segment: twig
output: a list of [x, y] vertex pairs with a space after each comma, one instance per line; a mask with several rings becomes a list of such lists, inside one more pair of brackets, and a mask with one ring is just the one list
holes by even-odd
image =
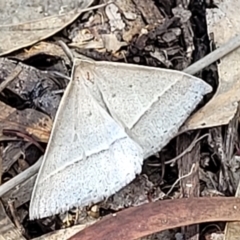
[[60, 72], [47, 70], [42, 72], [44, 72], [44, 73], [52, 75], [54, 77], [59, 77], [67, 80], [68, 81], [72, 80], [70, 79], [72, 78], [68, 76], [63, 74]]
[[2, 196], [10, 190], [12, 189], [23, 182], [31, 177], [38, 172], [39, 169], [41, 165], [42, 161], [43, 158], [41, 156], [40, 159], [33, 165], [27, 169], [16, 176], [0, 186], [0, 197]]
[[[197, 139], [195, 139], [199, 136], [197, 135], [193, 141], [182, 153], [175, 157], [169, 160], [164, 162], [166, 164], [170, 164], [174, 162], [182, 157], [186, 154], [192, 151], [192, 150], [196, 144], [196, 143], [200, 141], [204, 138], [210, 135], [209, 134], [210, 133], [205, 134]], [[148, 166], [151, 166], [158, 167], [162, 164], [148, 164]]]
[[182, 157], [186, 154], [192, 151], [192, 150], [196, 144], [197, 143], [203, 139], [204, 138], [210, 135], [209, 134], [208, 132], [207, 134], [205, 134], [197, 139], [195, 138], [191, 144], [180, 154], [174, 158], [165, 162], [165, 164], [170, 164], [174, 162]]
[[74, 235], [78, 232], [82, 230], [90, 225], [94, 224], [94, 223], [99, 220], [93, 219], [92, 218], [88, 220], [86, 224], [81, 224], [75, 225], [71, 227], [63, 228], [65, 229], [56, 230], [52, 232], [50, 232], [46, 234], [42, 235], [39, 237], [31, 239], [32, 240], [51, 240], [64, 239], [64, 240], [69, 238], [70, 237]]
[[237, 48], [240, 47], [240, 35], [237, 35], [237, 36], [231, 39], [226, 43], [221, 46], [217, 49], [207, 55], [198, 61], [194, 63], [182, 71], [184, 72], [193, 75], [197, 73], [206, 67], [215, 62], [226, 55], [230, 53]]
[[191, 168], [190, 172], [178, 178], [174, 183], [170, 189], [166, 194], [167, 197], [171, 192], [175, 186], [176, 186], [179, 181], [191, 175], [193, 172], [195, 165], [194, 163]]
[[19, 221], [18, 216], [17, 218], [16, 210], [14, 206], [14, 202], [13, 200], [9, 200], [8, 203], [9, 209], [10, 211], [15, 225], [24, 236], [25, 234], [25, 230]]
[[56, 94], [61, 94], [65, 92], [65, 89], [61, 89], [57, 90], [53, 90], [52, 93], [58, 95]]
[[72, 53], [72, 52], [66, 44], [66, 43], [61, 40], [59, 40], [58, 43], [70, 61], [72, 65], [74, 61], [74, 57]]

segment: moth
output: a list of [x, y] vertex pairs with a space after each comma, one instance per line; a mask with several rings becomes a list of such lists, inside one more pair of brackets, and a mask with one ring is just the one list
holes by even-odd
[[144, 159], [159, 151], [177, 134], [179, 129], [205, 95], [212, 90], [210, 86], [200, 79], [179, 71], [148, 67], [131, 64], [107, 62], [103, 61], [99, 62], [75, 59], [71, 80], [65, 92], [56, 115], [48, 145], [33, 189], [30, 206], [30, 219], [41, 218], [64, 212], [74, 207], [81, 207], [98, 202], [110, 196], [128, 184], [140, 173]]

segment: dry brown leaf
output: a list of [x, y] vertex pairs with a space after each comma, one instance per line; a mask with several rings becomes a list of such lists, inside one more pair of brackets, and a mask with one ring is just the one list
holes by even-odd
[[4, 55], [24, 47], [29, 46], [39, 41], [51, 36], [67, 26], [79, 16], [82, 10], [90, 6], [93, 2], [93, 0], [83, 0], [79, 1], [75, 0], [68, 1], [68, 0], [55, 1], [52, 5], [46, 0], [36, 0], [33, 5], [31, 0], [24, 1], [18, 0], [11, 1], [11, 5], [8, 0], [1, 0], [0, 8], [5, 10], [1, 12], [0, 21], [0, 56]]
[[18, 229], [15, 226], [7, 215], [3, 206], [1, 202], [0, 203], [0, 239], [6, 240], [4, 239], [13, 240], [26, 240], [22, 235]]
[[103, 217], [100, 221], [81, 231], [68, 240], [90, 240], [94, 239], [103, 240], [109, 239], [120, 240], [131, 240], [146, 236], [157, 232], [178, 227], [183, 226], [205, 222], [224, 221], [236, 221], [240, 220], [240, 199], [232, 197], [216, 197], [214, 198], [204, 197], [198, 198], [186, 198], [153, 202], [139, 206], [126, 209], [114, 214]]
[[[237, 109], [238, 104], [237, 103], [240, 99], [239, 88], [240, 90], [240, 70], [239, 66], [240, 52], [240, 48], [237, 49], [223, 58], [218, 66], [219, 80], [219, 86], [215, 95], [207, 104], [190, 118], [185, 125], [187, 130], [194, 129], [212, 127], [228, 124], [235, 114]], [[218, 8], [208, 9], [207, 15], [208, 27], [208, 32], [214, 34], [214, 41], [218, 47], [222, 45], [239, 33], [240, 23], [240, 16], [238, 10], [240, 7], [240, 2], [236, 0], [225, 0], [218, 4]]]
[[150, 235], [142, 238], [136, 239], [139, 240], [167, 240], [172, 239], [181, 240], [181, 238], [177, 238], [176, 236], [177, 232], [175, 229], [170, 229], [172, 230], [167, 230], [163, 231], [153, 234]]
[[46, 115], [45, 114], [35, 110], [36, 109], [27, 109], [20, 111], [17, 110], [7, 105], [2, 102], [0, 102], [0, 113], [1, 111], [0, 120], [0, 136], [4, 136], [2, 134], [3, 129], [13, 130], [24, 133], [33, 137], [36, 141], [43, 142], [48, 142], [48, 139], [51, 131], [52, 125], [52, 120]]
[[42, 53], [47, 54], [51, 56], [56, 56], [61, 58], [64, 59], [64, 60], [67, 65], [71, 65], [70, 64], [69, 58], [66, 55], [63, 49], [58, 45], [54, 43], [50, 42], [41, 41], [33, 46], [28, 50], [25, 49], [25, 50], [18, 53], [14, 55], [14, 58], [18, 59], [22, 61], [35, 55]]

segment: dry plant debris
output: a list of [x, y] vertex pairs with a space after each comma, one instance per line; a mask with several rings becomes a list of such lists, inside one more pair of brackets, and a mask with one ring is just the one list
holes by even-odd
[[[213, 126], [227, 124], [234, 114], [238, 111], [239, 93], [240, 82], [239, 77], [240, 71], [237, 63], [240, 56], [240, 49], [237, 49], [230, 54], [222, 58], [218, 66], [218, 71], [220, 82], [216, 95], [203, 110], [205, 113], [207, 126]], [[240, 27], [240, 18], [237, 10], [240, 6], [240, 2], [233, 0], [230, 0], [222, 2], [217, 1], [215, 4], [219, 7], [215, 10], [209, 9], [207, 13], [208, 32], [213, 34], [213, 39], [217, 47], [221, 44], [237, 34], [235, 30]], [[229, 175], [225, 175], [231, 184], [236, 197], [240, 197], [240, 187], [237, 165], [237, 156], [230, 155], [226, 156], [226, 161], [230, 168], [229, 170]], [[225, 240], [234, 240], [239, 239], [240, 233], [240, 226], [239, 222], [227, 223], [225, 230]], [[236, 129], [237, 123], [233, 123], [231, 131], [233, 131], [233, 140], [237, 134]], [[219, 30], [223, 28], [227, 29], [219, 35]], [[209, 116], [211, 111], [211, 117]]]
[[[142, 1], [137, 0], [95, 1], [54, 1], [51, 6], [45, 8], [47, 1], [26, 1], [14, 0], [11, 6], [5, 0], [0, 3], [1, 7], [0, 22], [0, 55], [5, 57], [0, 58], [0, 140], [0, 168], [1, 178], [0, 195], [2, 204], [0, 206], [0, 239], [68, 239], [78, 232], [74, 239], [84, 234], [95, 236], [99, 239], [108, 239], [114, 234], [113, 239], [117, 239], [117, 234], [122, 231], [128, 240], [152, 234], [140, 239], [180, 239], [184, 237], [189, 240], [212, 239], [224, 236], [224, 225], [218, 222], [239, 220], [239, 198], [227, 198], [223, 196], [234, 196], [239, 182], [239, 162], [240, 148], [239, 137], [238, 80], [237, 75], [238, 68], [233, 63], [237, 62], [239, 57], [239, 49], [215, 63], [198, 72], [197, 76], [205, 80], [212, 85], [216, 92], [214, 96], [210, 95], [205, 100], [211, 100], [192, 116], [182, 129], [185, 133], [174, 139], [160, 152], [150, 157], [145, 161], [142, 172], [132, 183], [105, 201], [89, 207], [72, 209], [68, 212], [48, 218], [29, 222], [29, 202], [43, 154], [62, 95], [70, 79], [74, 57], [78, 58], [122, 62], [179, 70], [183, 70], [193, 63], [202, 58], [214, 48], [214, 44], [221, 46], [237, 33], [239, 18], [235, 11], [238, 7], [238, 1], [228, 0], [223, 2], [170, 0]], [[227, 223], [226, 239], [238, 239], [239, 223]], [[81, 12], [89, 6], [95, 7], [95, 10]], [[124, 227], [115, 225], [120, 218]], [[151, 218], [153, 222], [147, 221], [151, 214], [157, 218]], [[218, 16], [217, 20], [212, 21], [212, 16]], [[138, 230], [141, 219], [143, 228]], [[199, 224], [211, 221], [215, 224]], [[200, 131], [185, 131], [204, 128]], [[231, 235], [234, 224], [235, 234]], [[101, 237], [108, 232], [107, 238]], [[76, 9], [77, 2], [81, 4]], [[204, 120], [205, 126], [201, 125]]]
[[0, 42], [1, 40], [0, 55], [4, 55], [14, 51], [31, 45], [39, 41], [49, 37], [58, 32], [75, 20], [81, 13], [94, 2], [91, 0], [76, 1], [72, 0], [71, 3], [67, 0], [63, 1], [54, 1], [54, 3], [50, 4], [46, 1], [35, 1], [34, 4], [30, 1], [15, 0], [9, 4], [8, 0], [3, 0], [1, 3], [1, 7], [3, 14], [1, 12], [0, 27], [1, 35]]
[[[238, 103], [240, 99], [238, 90], [240, 85], [239, 74], [239, 70], [237, 62], [240, 56], [240, 49], [238, 48], [230, 54], [221, 59], [218, 65], [219, 85], [215, 95], [202, 109], [192, 116], [186, 124], [188, 125], [188, 129], [191, 129], [211, 127], [228, 124], [233, 117], [237, 110]], [[240, 33], [235, 30], [239, 28], [240, 20], [237, 10], [240, 5], [238, 1], [230, 0], [228, 1], [224, 1], [218, 4], [216, 3], [219, 9], [208, 9], [207, 14], [208, 32], [213, 35], [212, 40], [216, 46], [218, 48], [234, 37], [236, 38], [232, 42], [232, 46], [239, 46], [240, 42]], [[221, 29], [226, 29], [225, 31], [221, 31]]]
[[17, 228], [11, 220], [6, 213], [4, 208], [1, 202], [0, 203], [0, 223], [1, 235], [0, 235], [2, 239], [13, 239], [25, 240], [27, 239], [22, 236], [22, 233], [19, 228], [18, 230]]
[[[107, 216], [100, 221], [70, 238], [69, 240], [81, 240], [79, 239], [89, 240], [98, 238], [102, 240], [113, 239], [119, 240], [126, 239], [138, 239], [144, 236], [149, 235], [158, 231], [162, 231], [170, 228], [174, 228], [186, 225], [200, 223], [203, 221], [207, 222], [222, 221], [234, 221], [234, 219], [239, 219], [240, 201], [238, 198], [231, 197], [225, 198], [203, 198], [192, 198], [184, 199], [186, 198], [171, 200], [167, 200], [159, 202], [145, 204], [141, 206], [124, 210], [118, 213]], [[219, 211], [220, 208], [223, 211]]]

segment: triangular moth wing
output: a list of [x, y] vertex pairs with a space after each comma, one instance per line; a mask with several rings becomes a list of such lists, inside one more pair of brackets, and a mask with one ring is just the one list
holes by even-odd
[[89, 92], [85, 84], [88, 80], [88, 72], [81, 68], [77, 60], [75, 64], [73, 77], [65, 92], [56, 116], [47, 148], [44, 157], [32, 194], [29, 214], [31, 219], [47, 217], [58, 213], [66, 211], [73, 207], [83, 206], [100, 201], [105, 197], [108, 197], [126, 185], [135, 178], [135, 175], [141, 172], [141, 167], [143, 160], [143, 155], [141, 147], [128, 137], [123, 128], [118, 125], [109, 115], [96, 101]]
[[177, 134], [180, 127], [186, 120], [202, 99], [205, 94], [209, 93], [212, 89], [207, 83], [200, 79], [179, 71], [149, 67], [130, 64], [107, 62], [82, 62], [83, 67], [91, 68], [93, 73], [96, 74], [92, 77], [98, 84], [104, 101], [110, 113], [115, 120], [130, 131], [130, 136], [141, 145], [144, 151], [144, 157], [146, 158], [160, 150]]

